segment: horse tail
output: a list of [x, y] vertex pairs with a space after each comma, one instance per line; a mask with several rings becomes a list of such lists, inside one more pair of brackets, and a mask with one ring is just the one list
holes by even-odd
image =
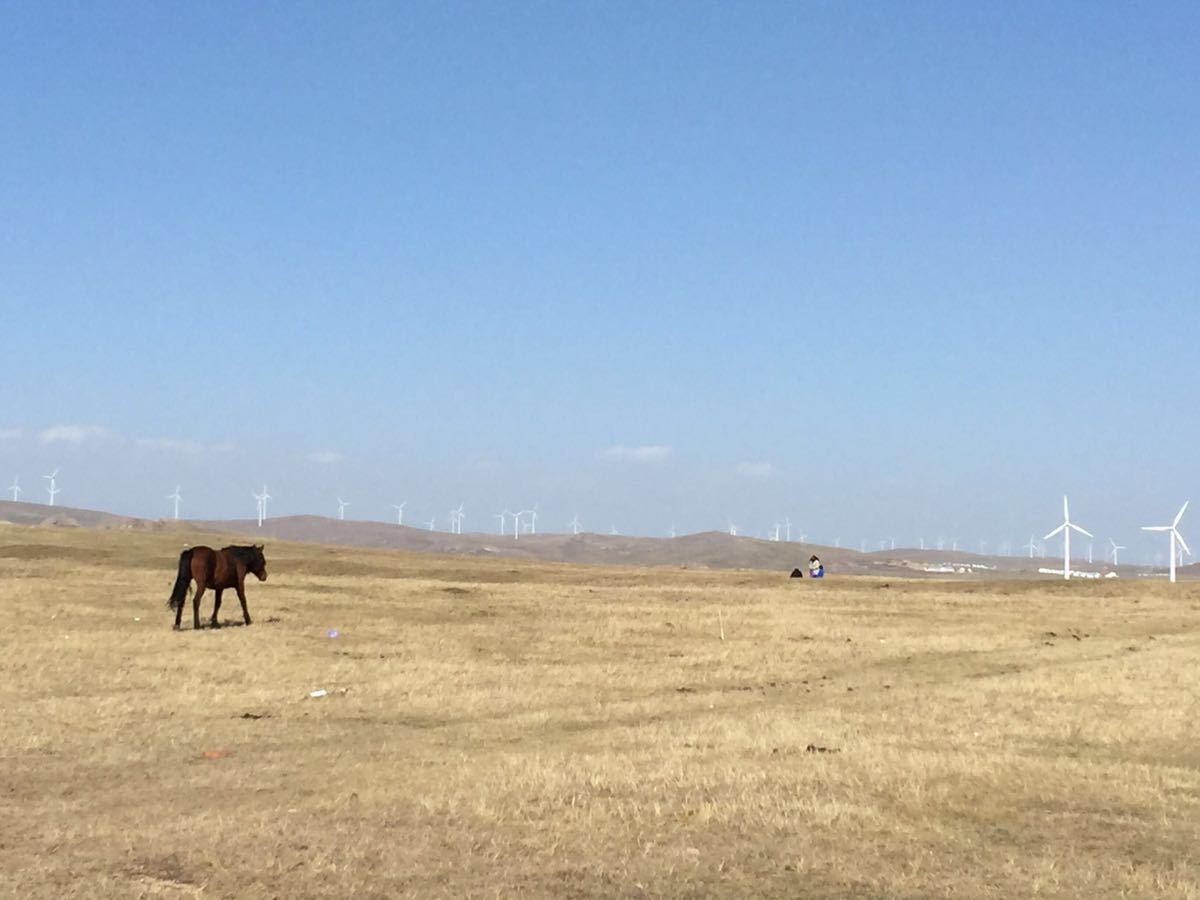
[[171, 595], [167, 602], [168, 608], [177, 609], [183, 605], [189, 591], [191, 578], [191, 563], [193, 552], [193, 548], [187, 548], [180, 554], [178, 574]]

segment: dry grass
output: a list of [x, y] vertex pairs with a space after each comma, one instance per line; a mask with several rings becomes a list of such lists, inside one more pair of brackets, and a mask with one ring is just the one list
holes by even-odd
[[[280, 545], [267, 547], [271, 580], [248, 588], [254, 626], [172, 633], [166, 607], [179, 535], [0, 527], [0, 607], [7, 625], [0, 640], [0, 893], [14, 897], [368, 897], [509, 896], [1200, 897], [1199, 590], [1191, 585], [828, 581], [796, 583], [768, 573], [583, 568]], [[228, 622], [241, 616], [227, 596]]]

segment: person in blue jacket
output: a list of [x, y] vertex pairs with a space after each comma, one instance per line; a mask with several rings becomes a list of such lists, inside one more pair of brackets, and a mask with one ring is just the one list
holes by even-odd
[[814, 554], [810, 559], [808, 569], [809, 567], [809, 576], [812, 578], [823, 578], [824, 574], [824, 568], [819, 558]]

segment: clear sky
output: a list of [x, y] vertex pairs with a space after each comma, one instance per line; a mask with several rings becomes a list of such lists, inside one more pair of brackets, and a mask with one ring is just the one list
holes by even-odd
[[181, 483], [185, 516], [251, 515], [251, 490], [269, 485], [272, 513], [335, 512], [339, 492], [353, 517], [388, 519], [396, 502], [422, 523], [465, 502], [467, 530], [494, 528], [493, 512], [539, 503], [542, 528], [563, 530], [574, 512], [592, 530], [653, 533], [727, 527], [761, 533], [785, 515], [808, 536], [852, 545], [897, 536], [1014, 542], [1057, 525], [1064, 491], [1083, 526], [1134, 544], [1136, 526], [1169, 518], [1195, 488], [1200, 311], [1200, 6], [1194, 3], [287, 3], [6, 4], [0, 14], [0, 481], [19, 474], [31, 497], [44, 497], [40, 475], [61, 466], [59, 502], [153, 516], [166, 513], [165, 494]]

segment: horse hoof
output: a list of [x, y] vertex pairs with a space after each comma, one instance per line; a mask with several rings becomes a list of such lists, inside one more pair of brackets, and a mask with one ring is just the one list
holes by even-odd
[[180, 631], [182, 630], [180, 625], [179, 624], [175, 624], [172, 626], [172, 630], [176, 631]]

